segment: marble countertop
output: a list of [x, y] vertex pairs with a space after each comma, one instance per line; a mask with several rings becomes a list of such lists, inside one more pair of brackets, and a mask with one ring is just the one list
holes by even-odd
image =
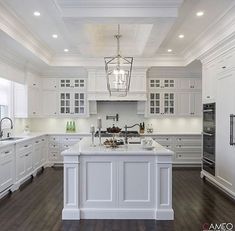
[[[153, 142], [154, 149], [150, 150], [147, 150], [143, 148], [141, 144], [135, 144], [121, 145], [117, 147], [119, 148], [108, 148], [102, 145], [101, 147], [99, 144], [99, 139], [95, 137], [95, 146], [91, 146], [91, 137], [87, 137], [83, 139], [78, 143], [71, 148], [62, 152], [62, 155], [171, 155], [175, 154], [171, 151], [161, 146], [161, 145], [154, 141]], [[103, 143], [105, 139], [106, 138], [102, 139], [102, 143]]]

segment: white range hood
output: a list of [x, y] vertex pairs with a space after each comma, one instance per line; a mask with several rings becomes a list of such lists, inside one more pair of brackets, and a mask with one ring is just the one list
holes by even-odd
[[110, 96], [108, 91], [107, 88], [107, 84], [106, 77], [104, 69], [89, 69], [88, 72], [88, 100], [95, 101], [146, 101], [147, 99], [146, 88], [146, 74], [147, 68], [134, 68], [132, 74], [130, 88], [130, 90], [127, 95], [128, 96], [122, 97], [124, 96]]

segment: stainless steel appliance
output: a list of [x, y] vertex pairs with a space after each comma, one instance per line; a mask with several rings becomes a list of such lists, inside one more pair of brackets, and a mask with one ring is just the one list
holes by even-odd
[[216, 130], [216, 107], [215, 103], [212, 103], [208, 104], [204, 104], [203, 107], [203, 150], [202, 167], [203, 169], [213, 175], [215, 175], [215, 148], [216, 142], [215, 144]]

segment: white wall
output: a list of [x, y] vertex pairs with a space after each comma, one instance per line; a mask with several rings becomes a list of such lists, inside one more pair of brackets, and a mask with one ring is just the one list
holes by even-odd
[[[130, 125], [137, 123], [143, 122], [148, 123], [152, 123], [154, 128], [154, 132], [201, 132], [202, 128], [202, 119], [195, 117], [184, 117], [186, 118], [180, 117], [156, 118], [147, 119], [142, 115], [136, 115], [137, 107], [136, 102], [98, 102], [97, 109], [99, 114], [95, 115], [90, 116], [92, 117], [81, 119], [75, 119], [76, 124], [77, 132], [88, 132], [91, 124], [93, 124], [96, 126], [97, 121], [97, 117], [101, 117], [103, 122], [103, 127], [106, 128], [115, 124], [115, 125], [123, 128], [125, 124]], [[60, 119], [51, 118], [45, 119], [38, 119], [16, 119], [15, 121], [16, 133], [21, 133], [24, 129], [25, 125], [29, 125], [31, 131], [36, 132], [65, 132], [66, 123], [70, 118]], [[114, 115], [118, 113], [120, 118], [118, 122], [115, 122], [111, 120], [106, 120], [106, 115]]]

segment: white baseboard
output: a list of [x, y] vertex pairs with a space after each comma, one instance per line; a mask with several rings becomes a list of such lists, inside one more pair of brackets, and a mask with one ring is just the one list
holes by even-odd
[[174, 220], [174, 213], [173, 209], [160, 209], [162, 210], [157, 210], [156, 213], [156, 220]]
[[62, 212], [62, 220], [80, 220], [80, 210], [78, 209], [63, 209]]
[[201, 173], [201, 179], [204, 175], [205, 176], [207, 180], [219, 189], [225, 193], [233, 199], [235, 199], [235, 192], [232, 191], [223, 185], [219, 182], [218, 182], [214, 176], [212, 176], [208, 173], [202, 170]]

